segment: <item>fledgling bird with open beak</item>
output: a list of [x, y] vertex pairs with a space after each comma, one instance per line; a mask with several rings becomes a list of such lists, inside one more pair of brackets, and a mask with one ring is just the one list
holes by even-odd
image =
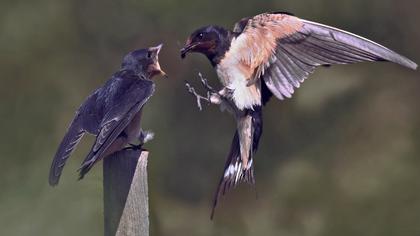
[[393, 62], [408, 68], [415, 70], [418, 66], [408, 59], [379, 44], [351, 33], [325, 25], [305, 20], [299, 18], [287, 13], [275, 12], [277, 13], [265, 13], [252, 17], [244, 18], [235, 24], [233, 31], [212, 25], [201, 28], [193, 32], [181, 52], [182, 59], [190, 52], [202, 53], [208, 58], [215, 69], [223, 87], [220, 91], [213, 90], [202, 77], [202, 82], [208, 91], [207, 96], [199, 96], [187, 82], [188, 91], [197, 97], [198, 104], [201, 109], [200, 101], [204, 100], [210, 103], [222, 105], [234, 114], [237, 122], [237, 127], [226, 162], [223, 175], [218, 186], [214, 200], [212, 212], [212, 218], [219, 196], [242, 181], [254, 184], [255, 180], [253, 170], [254, 157], [262, 132], [262, 108], [273, 95], [280, 100], [291, 97], [295, 89], [319, 66], [327, 66], [337, 64], [347, 64], [368, 61], [386, 61]]
[[[138, 148], [153, 137], [153, 133], [141, 131], [141, 123], [142, 109], [154, 92], [155, 88], [152, 78], [158, 75], [167, 76], [161, 69], [157, 58], [163, 44], [157, 45], [159, 46], [132, 51], [123, 58], [121, 69], [114, 74], [103, 86], [95, 90], [83, 103], [76, 112], [75, 116], [56, 153], [52, 162], [49, 177], [49, 184], [53, 186], [58, 184], [63, 168], [68, 158], [85, 133], [89, 133], [97, 137], [89, 153], [81, 165], [80, 170], [80, 180], [93, 166], [93, 165], [105, 157], [124, 148], [128, 145], [136, 146]], [[140, 145], [133, 145], [132, 142], [140, 141]]]

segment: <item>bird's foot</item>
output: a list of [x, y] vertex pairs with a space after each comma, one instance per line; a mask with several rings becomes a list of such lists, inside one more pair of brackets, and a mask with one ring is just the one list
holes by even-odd
[[139, 144], [136, 144], [128, 143], [128, 147], [124, 148], [124, 150], [130, 149], [131, 150], [144, 150], [143, 147], [143, 145], [154, 138], [154, 132], [150, 130], [141, 130], [139, 136], [138, 135]]
[[198, 94], [195, 90], [195, 88], [190, 85], [188, 81], [186, 81], [185, 84], [189, 93], [196, 97], [197, 105], [200, 111], [202, 110], [202, 107], [201, 100], [203, 100], [209, 103], [210, 103], [210, 92], [207, 93], [207, 96], [203, 96]]
[[137, 144], [138, 145], [134, 144], [129, 143], [128, 145], [130, 145], [122, 150], [142, 150], [143, 143]]
[[217, 93], [217, 92], [214, 88], [209, 85], [208, 80], [204, 78], [200, 72], [199, 71], [198, 75], [201, 81], [201, 82], [206, 90], [211, 93]]

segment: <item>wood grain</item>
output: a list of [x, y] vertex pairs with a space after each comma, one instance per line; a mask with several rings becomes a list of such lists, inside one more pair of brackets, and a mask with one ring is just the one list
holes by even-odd
[[105, 236], [112, 236], [116, 235], [121, 236], [149, 236], [149, 219], [147, 169], [147, 164], [148, 152], [139, 150], [123, 150], [112, 155], [104, 159], [103, 169], [104, 181], [104, 210]]

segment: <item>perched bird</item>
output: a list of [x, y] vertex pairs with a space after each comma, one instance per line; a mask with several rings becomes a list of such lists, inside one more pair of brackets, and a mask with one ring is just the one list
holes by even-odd
[[202, 81], [208, 91], [207, 96], [201, 96], [187, 83], [188, 90], [197, 97], [199, 107], [201, 107], [200, 101], [204, 100], [214, 104], [220, 104], [233, 113], [237, 122], [237, 126], [221, 179], [216, 192], [213, 205], [212, 216], [219, 196], [242, 181], [254, 184], [255, 180], [253, 171], [254, 155], [257, 150], [262, 131], [262, 108], [272, 95], [281, 100], [292, 97], [295, 89], [319, 66], [327, 66], [337, 64], [347, 64], [366, 61], [386, 61], [393, 62], [408, 68], [415, 70], [418, 66], [408, 59], [379, 44], [351, 33], [325, 25], [298, 18], [288, 13], [276, 12], [261, 14], [251, 17], [241, 19], [234, 27], [232, 31], [221, 27], [212, 25], [200, 28], [193, 32], [188, 38], [185, 46], [181, 51], [182, 59], [190, 52], [202, 53], [208, 58], [215, 69], [223, 87], [220, 91], [213, 90], [203, 78]]
[[89, 153], [81, 165], [80, 170], [80, 180], [91, 169], [96, 162], [113, 153], [122, 149], [131, 142], [140, 141], [139, 147], [150, 138], [152, 134], [147, 132], [143, 132], [140, 125], [143, 107], [148, 100], [152, 95], [155, 89], [154, 83], [151, 79], [157, 75], [166, 75], [161, 69], [158, 60], [158, 55], [161, 49], [162, 45], [158, 46], [132, 51], [123, 58], [121, 69], [114, 74], [103, 86], [95, 90], [83, 103], [76, 112], [75, 116], [56, 153], [52, 162], [49, 177], [49, 184], [53, 186], [58, 184], [62, 170], [68, 158], [85, 133], [89, 133], [97, 137]]

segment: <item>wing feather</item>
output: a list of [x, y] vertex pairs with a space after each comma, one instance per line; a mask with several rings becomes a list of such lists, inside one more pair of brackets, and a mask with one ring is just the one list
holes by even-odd
[[50, 170], [49, 177], [49, 185], [54, 186], [58, 184], [63, 168], [65, 165], [67, 160], [78, 144], [85, 133], [85, 131], [82, 127], [81, 120], [78, 111], [75, 117], [68, 129], [68, 130], [60, 144], [58, 149], [53, 159]]
[[255, 72], [248, 80], [255, 81], [262, 78], [272, 93], [278, 98], [291, 97], [295, 88], [299, 88], [301, 83], [319, 66], [338, 64], [348, 64], [367, 61], [389, 61], [411, 69], [417, 69], [417, 64], [408, 59], [381, 45], [372, 41], [354, 34], [332, 27], [298, 18], [290, 15], [265, 13], [251, 18], [244, 18], [235, 25], [235, 32], [240, 34], [233, 45], [233, 50], [245, 65]]

